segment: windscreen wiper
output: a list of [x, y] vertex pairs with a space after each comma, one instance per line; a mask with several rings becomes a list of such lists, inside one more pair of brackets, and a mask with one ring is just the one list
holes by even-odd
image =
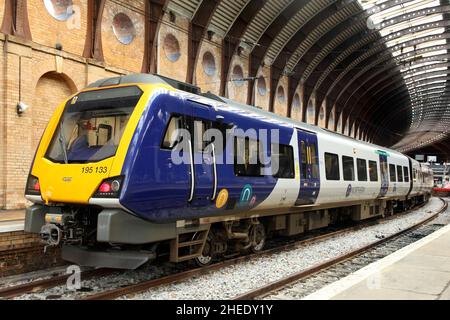
[[58, 139], [60, 143], [61, 148], [63, 152], [65, 164], [68, 164], [68, 159], [66, 147], [66, 141], [65, 137], [63, 133], [62, 121], [61, 120], [60, 127], [59, 135]]

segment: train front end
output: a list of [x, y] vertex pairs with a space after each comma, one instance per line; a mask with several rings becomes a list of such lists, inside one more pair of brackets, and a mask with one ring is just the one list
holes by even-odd
[[[43, 135], [32, 164], [25, 191], [25, 197], [34, 204], [26, 209], [25, 231], [39, 233], [43, 242], [48, 246], [55, 246], [61, 244], [69, 249], [63, 252], [63, 259], [86, 265], [102, 265], [99, 260], [106, 261], [105, 265], [113, 267], [131, 267], [120, 264], [120, 260], [111, 256], [111, 261], [119, 261], [117, 265], [107, 264], [108, 260], [94, 255], [89, 256], [69, 248], [94, 248], [99, 246], [98, 229], [105, 225], [100, 219], [112, 219], [116, 209], [121, 208], [119, 198], [123, 188], [124, 178], [122, 171], [125, 158], [141, 115], [147, 104], [153, 85], [130, 84], [90, 88], [71, 97], [57, 108]], [[100, 217], [100, 213], [109, 213], [104, 218]], [[104, 232], [112, 233], [109, 229]], [[104, 248], [98, 252], [105, 252]]]

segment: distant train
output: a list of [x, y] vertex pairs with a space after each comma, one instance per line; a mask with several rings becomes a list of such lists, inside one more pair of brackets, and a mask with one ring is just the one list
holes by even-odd
[[[263, 250], [267, 237], [278, 235], [291, 236], [346, 220], [357, 221], [405, 210], [429, 199], [434, 178], [430, 168], [398, 152], [361, 141], [210, 94], [201, 94], [196, 87], [156, 75], [136, 74], [97, 81], [71, 97], [57, 108], [43, 135], [35, 156], [27, 183], [25, 197], [33, 203], [26, 211], [25, 230], [39, 234], [46, 245], [62, 245], [62, 258], [81, 265], [132, 269], [152, 260], [159, 254], [168, 253], [172, 262], [194, 260], [202, 266], [229, 253]], [[205, 137], [207, 130], [223, 134], [224, 140]], [[176, 152], [186, 161], [175, 161]]]

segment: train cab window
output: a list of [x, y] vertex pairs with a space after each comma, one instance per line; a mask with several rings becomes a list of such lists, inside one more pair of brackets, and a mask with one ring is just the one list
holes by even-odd
[[403, 182], [403, 177], [402, 166], [397, 166], [397, 172], [398, 182]]
[[358, 157], [357, 162], [357, 166], [358, 180], [361, 181], [367, 181], [367, 161], [364, 159], [359, 159]]
[[338, 155], [329, 153], [325, 153], [325, 163], [326, 179], [329, 180], [340, 180], [339, 164], [339, 160]]
[[342, 156], [343, 166], [343, 176], [345, 181], [353, 181], [355, 180], [355, 176], [354, 159], [351, 157], [346, 156]]
[[170, 120], [168, 125], [166, 131], [162, 144], [162, 148], [165, 149], [173, 149], [178, 142], [180, 142], [181, 137], [177, 130], [182, 128], [182, 121], [180, 116], [173, 116]]
[[292, 146], [284, 145], [272, 144], [271, 149], [271, 157], [272, 173], [274, 177], [278, 178], [291, 179], [295, 178], [294, 163], [293, 150]]
[[403, 167], [404, 176], [404, 180], [405, 182], [409, 182], [409, 172], [408, 167]]
[[240, 176], [246, 176], [259, 177], [264, 175], [263, 171], [264, 167], [261, 162], [263, 151], [262, 143], [258, 140], [252, 140], [247, 137], [245, 139], [240, 137], [235, 137], [234, 150], [234, 160], [235, 158], [234, 169], [235, 175]]
[[395, 165], [391, 164], [389, 164], [389, 170], [390, 178], [390, 182], [395, 182], [397, 181], [396, 176], [396, 170]]
[[80, 93], [67, 102], [60, 120], [55, 130], [50, 144], [45, 156], [48, 159], [58, 163], [82, 163], [97, 162], [115, 155], [130, 117], [142, 94], [142, 90], [135, 86], [127, 86], [118, 88], [94, 90]]
[[369, 161], [369, 171], [370, 181], [373, 182], [378, 181], [378, 173], [377, 162], [375, 161]]

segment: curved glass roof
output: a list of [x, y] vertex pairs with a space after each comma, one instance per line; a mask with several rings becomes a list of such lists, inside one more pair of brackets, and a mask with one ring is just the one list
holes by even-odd
[[397, 0], [358, 0], [363, 9], [369, 14], [368, 23], [369, 28], [375, 28], [386, 41], [386, 45], [391, 52], [399, 67], [406, 84], [411, 103], [411, 121], [409, 130], [394, 147], [403, 152], [414, 150], [446, 138], [450, 132], [450, 77], [449, 73], [450, 63], [450, 0], [409, 0], [405, 1]]

